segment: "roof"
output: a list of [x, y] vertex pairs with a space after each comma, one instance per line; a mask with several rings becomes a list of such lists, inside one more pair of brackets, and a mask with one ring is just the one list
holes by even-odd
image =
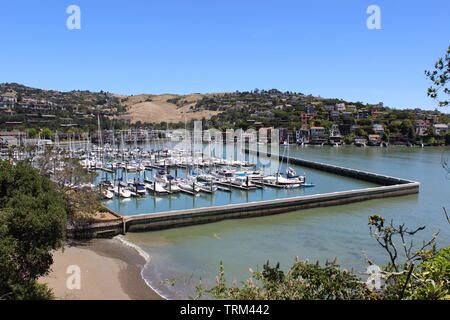
[[26, 135], [26, 133], [25, 132], [11, 131], [3, 131], [5, 132], [0, 132], [0, 136], [9, 136], [22, 135]]
[[4, 92], [6, 93], [1, 93], [0, 96], [4, 97], [8, 96], [6, 97], [16, 97], [16, 93], [12, 92]]
[[311, 127], [311, 129], [319, 130], [322, 129], [326, 129], [323, 127]]

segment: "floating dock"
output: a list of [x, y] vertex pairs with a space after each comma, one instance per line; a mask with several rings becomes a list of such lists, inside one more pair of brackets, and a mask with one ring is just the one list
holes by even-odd
[[[306, 160], [295, 158], [289, 158], [290, 163], [357, 179], [376, 183], [381, 186], [362, 189], [336, 192], [306, 196], [238, 204], [233, 204], [217, 207], [210, 207], [145, 214], [124, 217], [115, 223], [97, 224], [88, 227], [89, 230], [83, 229], [84, 234], [89, 234], [93, 237], [103, 235], [107, 231], [109, 235], [123, 233], [156, 230], [215, 222], [227, 219], [236, 219], [271, 215], [312, 208], [332, 206], [389, 197], [395, 197], [419, 193], [420, 183], [414, 181], [353, 169]], [[230, 183], [220, 183], [225, 187], [230, 187]], [[278, 156], [282, 160], [286, 160], [286, 157]]]

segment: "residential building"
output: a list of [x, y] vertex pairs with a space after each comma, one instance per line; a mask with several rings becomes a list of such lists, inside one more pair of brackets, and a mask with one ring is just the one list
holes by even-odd
[[355, 119], [367, 119], [369, 116], [369, 111], [367, 110], [360, 110], [356, 112], [355, 113]]
[[381, 143], [381, 136], [377, 134], [373, 135], [368, 135], [368, 144], [371, 146], [379, 146]]
[[325, 128], [323, 127], [311, 127], [310, 130], [310, 136], [313, 137], [321, 137], [325, 135]]
[[345, 103], [339, 103], [341, 104], [336, 104], [335, 109], [337, 111], [341, 112], [346, 111], [346, 107]]
[[306, 106], [305, 110], [307, 114], [315, 116], [317, 114], [315, 106], [309, 105], [310, 106]]
[[330, 121], [336, 121], [338, 120], [340, 116], [340, 112], [338, 111], [330, 111], [329, 117]]
[[9, 103], [13, 103], [13, 104], [17, 103], [16, 93], [7, 92], [0, 95], [0, 101], [2, 102]]
[[355, 137], [354, 140], [354, 144], [358, 146], [363, 146], [367, 145], [367, 139], [364, 137]]
[[309, 143], [310, 133], [308, 128], [307, 127], [305, 128], [301, 128], [301, 129], [296, 131], [296, 140], [297, 144], [308, 143]]
[[373, 126], [372, 127], [375, 134], [384, 134], [384, 126], [381, 124], [373, 124]]
[[417, 120], [413, 122], [413, 125], [415, 130], [415, 134], [418, 136], [425, 136], [428, 134], [429, 122], [424, 120]]
[[339, 126], [336, 124], [332, 124], [330, 130], [330, 136], [340, 136]]
[[433, 127], [434, 133], [438, 135], [442, 134], [446, 134], [448, 131], [448, 125], [444, 124], [434, 124]]

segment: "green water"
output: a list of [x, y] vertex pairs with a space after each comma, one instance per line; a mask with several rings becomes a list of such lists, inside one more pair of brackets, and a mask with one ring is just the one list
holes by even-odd
[[[449, 148], [417, 148], [395, 147], [388, 148], [320, 147], [294, 148], [289, 153], [293, 156], [410, 179], [421, 182], [420, 194], [416, 195], [367, 201], [347, 205], [306, 210], [273, 216], [238, 220], [231, 220], [210, 224], [155, 232], [128, 234], [127, 239], [136, 244], [151, 255], [151, 261], [143, 271], [143, 275], [152, 285], [169, 298], [184, 298], [193, 293], [193, 285], [197, 284], [200, 278], [209, 280], [218, 274], [218, 267], [220, 260], [224, 262], [227, 278], [242, 280], [249, 278], [248, 268], [259, 269], [265, 261], [280, 262], [282, 267], [286, 268], [292, 263], [295, 256], [313, 261], [336, 257], [342, 266], [360, 272], [365, 271], [364, 252], [379, 265], [386, 264], [386, 258], [383, 251], [369, 235], [367, 219], [370, 214], [381, 214], [387, 219], [413, 227], [424, 225], [428, 227], [417, 238], [416, 242], [427, 239], [438, 230], [442, 230], [437, 240], [440, 246], [450, 246], [450, 226], [446, 221], [442, 213], [442, 206], [450, 207], [450, 180], [440, 163], [442, 152], [450, 152]], [[318, 181], [326, 181], [315, 191], [326, 192], [340, 190], [342, 186], [357, 186], [359, 182], [349, 179], [343, 179], [323, 173], [314, 173]], [[179, 279], [175, 286], [160, 285], [159, 281], [175, 277]]]

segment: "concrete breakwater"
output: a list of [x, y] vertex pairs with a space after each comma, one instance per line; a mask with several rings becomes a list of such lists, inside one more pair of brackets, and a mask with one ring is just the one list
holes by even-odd
[[[85, 236], [102, 237], [128, 232], [135, 232], [157, 230], [215, 222], [227, 219], [247, 218], [284, 213], [299, 210], [313, 208], [339, 205], [375, 199], [415, 194], [419, 192], [420, 183], [404, 179], [358, 170], [301, 159], [278, 156], [280, 160], [286, 161], [299, 166], [306, 167], [339, 175], [379, 184], [381, 186], [362, 189], [344, 191], [313, 195], [238, 204], [233, 204], [217, 207], [210, 207], [145, 214], [123, 217], [121, 221], [95, 224], [83, 230]], [[245, 150], [246, 152], [255, 153], [257, 152]], [[260, 156], [271, 156], [264, 154]]]
[[[294, 164], [300, 166], [327, 172], [356, 179], [374, 183], [385, 186], [403, 184], [415, 183], [414, 181], [383, 175], [378, 174], [365, 171], [337, 166], [304, 159], [289, 157], [281, 155], [278, 155], [279, 160], [284, 162], [289, 161], [289, 163]], [[263, 154], [257, 151], [251, 150], [245, 150], [246, 153], [254, 154], [260, 156], [273, 157], [271, 156], [277, 157], [277, 155]]]

